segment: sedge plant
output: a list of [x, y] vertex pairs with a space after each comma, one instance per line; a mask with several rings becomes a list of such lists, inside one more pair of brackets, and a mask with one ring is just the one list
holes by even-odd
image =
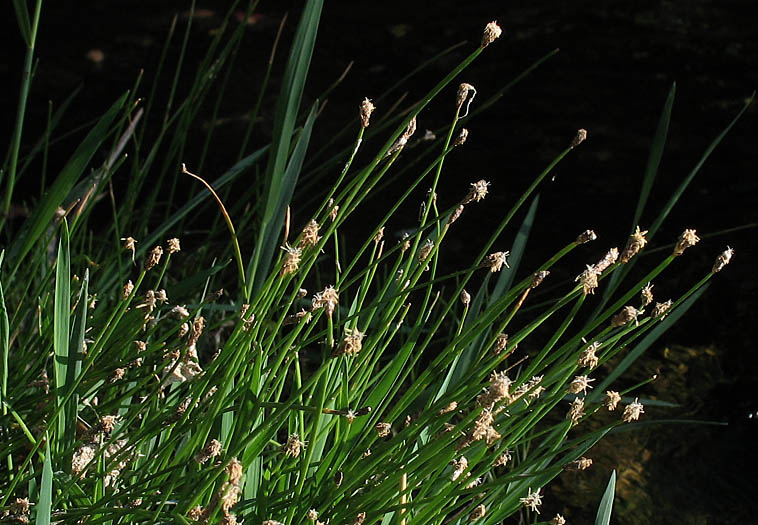
[[[587, 469], [592, 445], [622, 425], [633, 425], [644, 413], [644, 383], [618, 388], [617, 378], [697, 299], [734, 253], [726, 248], [681, 297], [655, 299], [652, 288], [699, 240], [694, 229], [658, 243], [667, 250], [632, 283], [629, 272], [691, 180], [738, 117], [715, 140], [649, 228], [638, 228], [665, 144], [674, 96], [672, 88], [659, 121], [630, 238], [575, 272], [576, 280], [559, 284], [534, 301], [555, 268], [597, 236], [589, 229], [554, 246], [554, 255], [536, 268], [519, 267], [537, 207], [536, 190], [553, 169], [588, 137], [581, 128], [521, 192], [490, 237], [461, 269], [444, 274], [438, 258], [450, 237], [465, 235], [467, 209], [485, 206], [498, 185], [477, 179], [459, 196], [436, 196], [445, 179], [445, 159], [466, 149], [469, 122], [507, 89], [477, 107], [476, 89], [461, 78], [466, 68], [496, 42], [502, 30], [492, 21], [465, 59], [415, 103], [383, 113], [379, 100], [362, 100], [352, 130], [355, 137], [335, 156], [309, 151], [310, 137], [318, 125], [319, 103], [303, 110], [301, 102], [320, 19], [322, 0], [305, 3], [286, 65], [269, 144], [252, 144], [250, 129], [243, 135], [239, 157], [221, 177], [203, 173], [212, 127], [196, 165], [185, 164], [186, 144], [203, 105], [217, 109], [245, 29], [230, 14], [212, 41], [183, 100], [173, 90], [160, 110], [150, 95], [144, 107], [137, 97], [141, 79], [97, 120], [20, 224], [3, 220], [0, 277], [1, 408], [0, 421], [0, 506], [4, 519], [42, 523], [369, 523], [396, 524], [498, 523], [515, 516], [564, 524], [563, 518], [540, 515], [545, 486], [565, 469]], [[52, 113], [46, 134], [37, 143], [21, 140], [41, 5], [13, 4], [28, 52], [15, 130], [2, 173], [7, 213], [18, 181], [33, 176], [37, 158], [53, 146], [67, 104]], [[357, 246], [340, 233], [370, 195], [403, 173], [405, 193], [369, 224]], [[436, 139], [417, 141], [417, 117], [435, 98], [444, 101], [451, 120]], [[429, 187], [415, 226], [395, 240], [388, 230], [393, 216], [419, 206], [411, 201], [418, 187]], [[190, 252], [181, 248], [184, 234], [205, 220], [208, 242]], [[320, 199], [309, 218], [294, 214], [290, 205], [301, 190]], [[249, 123], [254, 126], [281, 34], [281, 27]], [[614, 492], [610, 483], [597, 518], [608, 522]], [[171, 85], [176, 86], [184, 63], [187, 29]], [[105, 229], [92, 215], [104, 208], [113, 215]], [[114, 192], [113, 176], [125, 173], [129, 183]], [[177, 205], [169, 205], [190, 184], [190, 196]], [[162, 53], [156, 77], [168, 67], [168, 52]], [[328, 179], [321, 194], [313, 185]], [[98, 151], [106, 161], [92, 165]]]

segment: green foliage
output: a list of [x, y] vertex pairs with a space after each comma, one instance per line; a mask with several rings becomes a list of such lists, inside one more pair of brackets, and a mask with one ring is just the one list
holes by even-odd
[[[438, 255], [446, 249], [446, 239], [465, 234], [467, 210], [487, 205], [487, 181], [472, 181], [472, 192], [444, 208], [434, 194], [446, 177], [445, 160], [465, 147], [461, 126], [483, 108], [461, 115], [469, 95], [460, 89], [457, 105], [452, 102], [462, 72], [486, 50], [478, 45], [428, 93], [406, 108], [383, 112], [380, 106], [369, 127], [356, 124], [354, 141], [334, 156], [308, 150], [318, 128], [319, 103], [302, 111], [302, 99], [321, 14], [322, 1], [306, 2], [291, 48], [277, 103], [271, 144], [259, 144], [247, 154], [253, 119], [243, 139], [238, 160], [214, 180], [190, 166], [183, 172], [187, 144], [196, 136], [200, 108], [211, 106], [215, 116], [245, 30], [230, 13], [211, 43], [182, 99], [178, 88], [184, 64], [189, 27], [182, 44], [168, 99], [142, 108], [137, 101], [140, 79], [91, 128], [21, 225], [3, 221], [0, 232], [9, 251], [5, 265], [0, 264], [1, 415], [0, 415], [0, 508], [20, 513], [18, 499], [32, 501], [36, 523], [231, 523], [234, 515], [253, 523], [463, 523], [484, 509], [483, 524], [533, 512], [541, 489], [612, 430], [631, 426], [630, 397], [645, 383], [622, 389], [618, 378], [700, 297], [714, 272], [706, 267], [703, 277], [664, 311], [665, 303], [629, 309], [652, 279], [659, 278], [682, 255], [678, 252], [649, 264], [645, 276], [628, 283], [630, 263], [611, 258], [562, 283], [535, 292], [549, 270], [568, 263], [566, 257], [591, 236], [554, 245], [555, 254], [537, 268], [523, 268], [531, 226], [539, 219], [537, 191], [556, 166], [579, 145], [581, 134], [557, 152], [504, 213], [492, 234], [466, 266], [446, 275]], [[67, 103], [51, 117], [45, 135], [19, 160], [23, 111], [3, 171], [8, 189], [6, 212], [17, 172], [29, 174], [39, 156], [46, 156]], [[442, 139], [418, 143], [410, 149], [416, 118], [440, 94], [449, 101], [451, 119]], [[651, 151], [634, 225], [641, 218], [662, 155], [675, 94], [671, 88]], [[387, 204], [385, 216], [366, 218], [360, 207], [379, 188], [403, 174], [403, 195]], [[393, 217], [413, 207], [418, 190], [429, 187], [418, 222], [395, 244], [390, 239]], [[41, 5], [31, 19], [24, 2], [13, 3], [22, 36], [32, 52]], [[714, 142], [650, 228], [653, 234], [732, 123]], [[204, 242], [191, 251], [181, 251], [176, 239], [192, 231], [204, 230]], [[612, 475], [596, 523], [609, 523], [615, 479]], [[603, 391], [618, 388], [627, 406], [607, 411]], [[551, 52], [482, 104], [493, 104], [515, 83], [553, 54]], [[304, 218], [291, 204], [299, 197], [315, 203], [313, 215]], [[580, 385], [587, 375], [605, 374], [591, 395]], [[357, 223], [365, 227], [360, 239], [342, 233]], [[255, 114], [267, 89], [269, 66], [255, 104]], [[211, 140], [210, 129], [197, 164], [202, 168]], [[117, 172], [126, 183], [113, 192], [110, 183]], [[609, 291], [596, 301], [591, 294], [599, 284]], [[92, 219], [93, 214], [112, 213], [111, 222]], [[207, 185], [190, 184], [187, 170]], [[370, 145], [368, 160], [359, 156]]]

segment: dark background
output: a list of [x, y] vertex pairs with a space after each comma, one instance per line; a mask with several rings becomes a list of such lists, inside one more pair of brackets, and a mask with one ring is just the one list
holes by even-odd
[[[582, 127], [588, 130], [588, 140], [557, 167], [554, 180], [541, 186], [540, 208], [523, 267], [534, 267], [584, 229], [593, 228], [600, 238], [553, 278], [569, 278], [612, 246], [623, 247], [633, 214], [652, 135], [671, 83], [677, 81], [677, 93], [667, 147], [651, 200], [641, 222], [643, 229], [758, 85], [758, 3], [746, 0], [511, 2], [478, 0], [469, 2], [326, 2], [304, 103], [309, 104], [354, 61], [350, 74], [333, 92], [316, 126], [317, 141], [325, 141], [347, 124], [355, 126], [357, 105], [363, 97], [377, 98], [405, 74], [441, 50], [465, 39], [469, 42], [406, 83], [407, 103], [418, 99], [476, 45], [486, 22], [497, 19], [505, 32], [459, 79], [477, 86], [476, 106], [553, 48], [562, 50], [512, 89], [496, 105], [467, 124], [471, 134], [466, 145], [449, 158], [438, 194], [443, 209], [458, 200], [471, 182], [483, 178], [492, 182], [490, 197], [466, 212], [464, 233], [450, 239], [446, 264], [469, 263], [515, 198]], [[674, 263], [653, 289], [660, 300], [676, 296], [707, 272], [716, 256], [728, 243], [736, 252], [732, 265], [716, 277], [703, 299], [634, 367], [633, 379], [659, 373], [661, 378], [644, 392], [646, 396], [678, 401], [683, 407], [648, 415], [728, 422], [726, 427], [679, 425], [657, 426], [611, 438], [593, 454], [596, 464], [588, 473], [562, 475], [546, 492], [543, 517], [559, 510], [573, 523], [589, 523], [611, 469], [617, 468], [620, 478], [614, 523], [754, 523], [757, 425], [748, 415], [758, 410], [758, 361], [755, 348], [756, 234], [757, 106], [755, 102], [703, 167], [647, 251], [672, 243], [684, 228], [696, 228], [703, 241]], [[27, 129], [34, 138], [44, 125], [48, 99], [59, 105], [73, 89], [84, 84], [63, 128], [71, 128], [97, 116], [145, 70], [144, 86], [148, 86], [173, 13], [181, 13], [177, 28], [184, 31], [189, 1], [46, 2], [38, 44], [39, 67], [31, 97]], [[224, 147], [244, 129], [281, 16], [290, 11], [256, 141], [264, 142], [273, 114], [273, 101], [299, 13], [299, 2], [263, 1], [248, 33], [222, 113], [223, 118], [207, 171], [221, 173], [237, 150]], [[22, 55], [20, 41], [7, 8], [0, 72], [10, 90], [0, 103], [4, 135], [10, 132]], [[229, 2], [199, 2], [188, 52], [188, 72], [201, 55]], [[419, 130], [440, 128], [451, 120], [456, 83], [419, 116]], [[393, 186], [368, 205], [366, 216], [377, 210], [403, 187]], [[651, 269], [661, 252], [641, 258], [639, 267]], [[65, 140], [52, 154], [51, 163], [68, 155]], [[99, 64], [86, 56], [93, 48], [104, 52]], [[502, 250], [509, 248], [514, 231], [504, 234]], [[408, 210], [408, 225], [412, 225], [416, 210]]]

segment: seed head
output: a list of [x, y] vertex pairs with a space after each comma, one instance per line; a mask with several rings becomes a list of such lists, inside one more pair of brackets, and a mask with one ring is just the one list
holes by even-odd
[[533, 289], [539, 286], [543, 281], [550, 273], [548, 270], [537, 271], [534, 275], [533, 273], [532, 281], [530, 287]]
[[618, 327], [623, 326], [633, 320], [637, 323], [637, 316], [643, 313], [642, 311], [638, 310], [632, 306], [624, 306], [622, 310], [611, 319], [611, 325], [614, 327]]
[[281, 451], [287, 456], [295, 458], [299, 456], [303, 447], [307, 444], [303, 441], [302, 441], [297, 433], [293, 433], [288, 436], [287, 442], [281, 447]]
[[494, 343], [492, 352], [497, 355], [503, 351], [506, 347], [508, 342], [508, 335], [504, 333], [500, 333], [497, 337]]
[[319, 225], [316, 221], [312, 219], [308, 223], [304, 228], [301, 235], [298, 247], [302, 249], [312, 246], [314, 246], [318, 243], [321, 238], [318, 234], [319, 232]]
[[340, 208], [339, 205], [334, 204], [334, 200], [330, 199], [329, 203], [330, 209], [329, 216], [331, 221], [333, 222], [336, 220]]
[[461, 293], [460, 298], [461, 301], [464, 306], [468, 306], [470, 304], [471, 298], [470, 294], [464, 289]]
[[362, 332], [357, 329], [346, 329], [344, 337], [333, 354], [334, 357], [341, 355], [356, 355], [362, 350], [362, 340], [366, 334]]
[[427, 238], [419, 249], [418, 255], [418, 259], [419, 263], [424, 263], [431, 253], [434, 247], [434, 242]]
[[451, 401], [447, 406], [443, 408], [439, 411], [439, 415], [443, 415], [452, 412], [456, 410], [459, 404], [455, 401]]
[[606, 269], [615, 263], [618, 258], [619, 253], [617, 248], [611, 248], [607, 254], [594, 266], [598, 274], [602, 274]]
[[700, 239], [696, 234], [696, 230], [692, 229], [685, 229], [683, 233], [680, 236], [674, 250], [673, 254], [676, 256], [682, 255], [685, 250], [690, 247], [694, 246]]
[[652, 291], [653, 285], [649, 282], [641, 291], [641, 304], [643, 308], [650, 304], [654, 299]]
[[506, 449], [495, 461], [493, 464], [494, 467], [501, 466], [506, 466], [508, 462], [512, 459], [512, 454], [511, 456], [510, 450]]
[[195, 455], [194, 460], [199, 463], [202, 464], [206, 463], [209, 459], [216, 457], [221, 454], [222, 448], [222, 443], [216, 439], [212, 439], [202, 450], [202, 451]]
[[136, 243], [137, 241], [132, 237], [130, 236], [125, 238], [121, 238], [122, 241], [124, 241], [124, 249], [130, 250], [132, 254], [132, 260], [134, 264], [135, 256]]
[[180, 240], [177, 238], [172, 238], [167, 240], [167, 245], [168, 253], [171, 254], [179, 252], [181, 250], [180, 245]]
[[382, 240], [384, 236], [384, 232], [385, 228], [381, 227], [377, 232], [373, 239], [374, 243], [378, 245]]
[[364, 129], [368, 127], [370, 123], [370, 116], [376, 108], [369, 98], [365, 98], [362, 102], [360, 106], [359, 114], [360, 114], [361, 125]]
[[597, 239], [597, 236], [593, 230], [587, 230], [582, 233], [576, 238], [575, 243], [578, 245], [593, 241]]
[[591, 388], [593, 387], [589, 384], [595, 380], [585, 375], [580, 375], [575, 377], [572, 381], [569, 386], [569, 393], [574, 394], [582, 393], [586, 393], [587, 388]]
[[504, 264], [508, 268], [510, 268], [507, 262], [506, 257], [510, 254], [508, 250], [504, 252], [495, 252], [485, 257], [483, 262], [479, 267], [488, 267], [491, 273], [499, 272]]
[[307, 519], [311, 521], [315, 521], [317, 520], [319, 515], [316, 509], [310, 509], [307, 513], [306, 515]]
[[551, 520], [550, 525], [563, 525], [567, 524], [565, 519], [562, 515], [558, 514], [556, 514], [556, 516]]
[[469, 134], [469, 133], [468, 129], [464, 128], [462, 128], [459, 134], [456, 138], [453, 143], [453, 146], [456, 147], [461, 145], [465, 143]]
[[593, 464], [593, 460], [589, 458], [581, 457], [579, 459], [570, 463], [567, 468], [571, 470], [585, 470], [589, 468]]
[[622, 416], [622, 420], [627, 423], [638, 420], [640, 415], [644, 413], [644, 409], [643, 404], [639, 403], [638, 398], [634, 398], [636, 400], [625, 407], [624, 412]]
[[122, 292], [122, 298], [125, 300], [130, 296], [134, 289], [134, 284], [129, 279], [126, 284], [124, 286]]
[[94, 443], [88, 443], [80, 446], [77, 449], [74, 453], [72, 459], [72, 473], [75, 475], [80, 475], [91, 461], [92, 461], [96, 454], [98, 449], [98, 445]]
[[605, 398], [604, 404], [609, 411], [615, 410], [621, 400], [621, 396], [618, 392], [609, 390], [605, 392]]
[[502, 30], [496, 21], [490, 21], [486, 26], [484, 30], [480, 46], [483, 50], [485, 48], [495, 40], [501, 36]]
[[587, 131], [584, 129], [579, 129], [576, 135], [572, 141], [570, 145], [571, 148], [574, 148], [586, 140], [587, 136]]
[[595, 353], [601, 345], [600, 341], [596, 341], [591, 344], [583, 351], [578, 360], [578, 366], [582, 367], [593, 368], [597, 366], [599, 360]]
[[461, 215], [464, 208], [464, 206], [463, 205], [459, 205], [456, 209], [451, 215], [448, 220], [447, 223], [449, 225], [453, 224], [460, 216]]
[[15, 518], [17, 522], [23, 523], [27, 522], [26, 515], [30, 514], [30, 504], [28, 498], [16, 498], [15, 501], [10, 504], [10, 512]]
[[716, 261], [712, 269], [712, 273], [718, 273], [729, 263], [731, 259], [734, 254], [734, 250], [727, 246], [727, 249], [717, 257]]
[[366, 517], [366, 513], [365, 512], [361, 512], [356, 515], [356, 516], [352, 523], [352, 525], [363, 525], [364, 522]]
[[486, 516], [486, 508], [484, 504], [480, 504], [469, 514], [468, 521], [475, 521], [482, 518]]
[[378, 437], [385, 437], [391, 435], [391, 424], [384, 422], [378, 422], [374, 428], [377, 433]]
[[461, 203], [463, 205], [467, 204], [473, 201], [478, 202], [485, 198], [488, 192], [488, 187], [491, 183], [482, 179], [474, 183], [471, 183], [471, 188]]
[[529, 508], [533, 511], [539, 514], [538, 508], [542, 503], [541, 499], [541, 495], [539, 493], [540, 489], [534, 492], [531, 491], [531, 488], [529, 488], [527, 497], [524, 498], [520, 498], [520, 503], [525, 507]]
[[669, 310], [672, 305], [673, 304], [671, 300], [662, 303], [657, 301], [651, 312], [651, 317], [659, 317], [660, 315], [660, 320], [662, 320], [666, 317], [665, 313]]
[[574, 425], [584, 416], [584, 399], [577, 397], [571, 402], [569, 411], [568, 412], [566, 418], [567, 419], [571, 420]]
[[457, 110], [459, 110], [468, 97], [469, 92], [473, 92], [470, 100], [467, 106], [466, 115], [468, 112], [468, 108], [473, 100], [476, 94], [476, 90], [473, 85], [466, 83], [460, 83], [456, 96], [456, 106]]
[[300, 247], [293, 247], [285, 243], [286, 244], [280, 248], [285, 251], [285, 255], [283, 259], [282, 267], [280, 272], [280, 276], [284, 276], [295, 273], [298, 270], [302, 255], [302, 251]]
[[598, 277], [599, 273], [594, 266], [587, 265], [585, 270], [580, 275], [575, 278], [575, 281], [579, 281], [582, 286], [584, 295], [594, 294], [594, 290], [598, 287]]
[[641, 231], [638, 225], [636, 231], [632, 234], [624, 251], [621, 255], [621, 263], [626, 264], [633, 257], [642, 250], [648, 241], [645, 236], [649, 231]]
[[145, 261], [144, 268], [147, 272], [148, 271], [157, 265], [159, 262], [163, 253], [163, 248], [159, 245], [153, 248], [148, 255]]
[[243, 473], [243, 468], [241, 463], [235, 456], [226, 467], [226, 471], [229, 479], [229, 482], [235, 485], [238, 485]]

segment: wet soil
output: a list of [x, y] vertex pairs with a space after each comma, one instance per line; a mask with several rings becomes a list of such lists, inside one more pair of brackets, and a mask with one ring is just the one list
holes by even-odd
[[[506, 2], [495, 1], [385, 2], [326, 2], [305, 103], [313, 101], [354, 61], [351, 71], [331, 95], [318, 123], [318, 140], [324, 141], [355, 119], [355, 107], [363, 97], [379, 98], [398, 79], [441, 50], [464, 39], [469, 41], [404, 84], [408, 102], [418, 99], [476, 45], [484, 23], [497, 18], [506, 32], [460, 79], [477, 87], [477, 101], [483, 101], [555, 47], [561, 51], [509, 91], [489, 110], [467, 123], [471, 133], [467, 144], [446, 162], [447, 177], [437, 193], [443, 208], [459, 199], [470, 183], [483, 177], [493, 183], [487, 202], [467, 212], [467, 229], [450, 239], [448, 265], [468, 264], [515, 198], [582, 127], [590, 138], [556, 168], [553, 180], [541, 187], [539, 211], [523, 267], [533, 268], [582, 230], [593, 227], [600, 238], [553, 278], [569, 278], [612, 246], [623, 244], [630, 228], [652, 135], [669, 88], [676, 81], [676, 99], [667, 147], [650, 202], [640, 222], [644, 229], [758, 85], [758, 6], [747, 0]], [[563, 475], [547, 492], [544, 517], [560, 511], [573, 523], [589, 523], [611, 469], [618, 469], [620, 480], [614, 523], [751, 523], [758, 508], [758, 493], [750, 478], [758, 465], [758, 415], [758, 366], [754, 342], [758, 206], [758, 104], [753, 104], [701, 169], [647, 252], [669, 245], [684, 228], [696, 228], [703, 241], [673, 265], [655, 289], [660, 298], [675, 297], [708, 271], [715, 257], [728, 244], [737, 251], [732, 265], [716, 277], [701, 301], [636, 366], [631, 380], [659, 373], [660, 378], [644, 394], [681, 403], [681, 408], [650, 412], [649, 417], [682, 418], [727, 422], [728, 426], [679, 425], [649, 426], [637, 433], [614, 436], [592, 453], [596, 463], [588, 473]], [[144, 70], [148, 85], [173, 12], [186, 13], [188, 2], [119, 1], [102, 4], [47, 5], [40, 35], [38, 73], [32, 94], [29, 130], [40, 130], [50, 98], [58, 105], [75, 87], [85, 85], [69, 113], [67, 127], [81, 124], [103, 111]], [[279, 54], [282, 62], [294, 31], [298, 2], [264, 2], [247, 38], [222, 110], [224, 118], [209, 166], [222, 171], [236, 151], [226, 150], [224, 137], [237, 137], [256, 94], [273, 37], [283, 14], [290, 11]], [[197, 2], [205, 16], [196, 18], [187, 57], [199, 57], [227, 2]], [[451, 117], [454, 85], [418, 117], [420, 130], [444, 127]], [[2, 33], [8, 61], [0, 62], [0, 75], [15, 87], [20, 64], [19, 42], [12, 30]], [[367, 206], [365, 218], [383, 210], [383, 204], [403, 189], [400, 181]], [[265, 103], [258, 140], [263, 142], [274, 110]], [[6, 123], [14, 112], [12, 95], [0, 103]], [[643, 257], [638, 266], [651, 269], [660, 253]], [[397, 226], [410, 226], [417, 210], [408, 210]], [[515, 229], [503, 233], [503, 249], [509, 248]], [[102, 63], [86, 56], [94, 48], [103, 51]], [[276, 66], [271, 86], [275, 94], [281, 67]], [[187, 18], [179, 16], [177, 28], [183, 32]]]

